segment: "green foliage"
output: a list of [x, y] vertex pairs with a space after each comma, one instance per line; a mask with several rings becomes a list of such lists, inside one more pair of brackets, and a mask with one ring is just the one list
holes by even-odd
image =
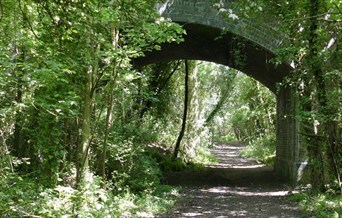
[[296, 202], [300, 203], [301, 207], [311, 216], [316, 217], [320, 217], [324, 218], [327, 217], [338, 218], [342, 216], [342, 199], [341, 195], [335, 194], [323, 193], [316, 195], [312, 195], [305, 193], [299, 193], [291, 196], [291, 199]]
[[[184, 88], [183, 72], [185, 67], [179, 62], [155, 64], [141, 71], [132, 69], [132, 59], [154, 49], [159, 49], [163, 42], [181, 42], [184, 31], [181, 26], [159, 17], [154, 7], [157, 1], [151, 0], [127, 0], [107, 1], [103, 0], [65, 1], [23, 1], [1, 0], [0, 5], [0, 181], [0, 215], [6, 217], [42, 216], [49, 217], [77, 216], [82, 217], [120, 217], [149, 216], [171, 204], [174, 190], [160, 185], [161, 171], [195, 169], [216, 161], [208, 150], [214, 133], [225, 140], [240, 140], [250, 144], [245, 153], [269, 164], [274, 156], [274, 141], [275, 105], [274, 96], [258, 83], [228, 68], [213, 64], [192, 62], [193, 67], [190, 85], [189, 118], [181, 151], [181, 160], [171, 161], [169, 154], [180, 128]], [[336, 141], [340, 141], [341, 125], [341, 70], [337, 68], [341, 53], [337, 49], [325, 49], [326, 41], [334, 37], [338, 40], [340, 27], [334, 24], [321, 29], [318, 44], [322, 52], [314, 60], [304, 64], [324, 65], [322, 69], [328, 72], [324, 76], [327, 87], [326, 93], [328, 104], [321, 114], [315, 98], [313, 112], [303, 111], [302, 118], [309, 118], [316, 114], [319, 122], [328, 121], [336, 127]], [[294, 46], [283, 48], [283, 59], [290, 57], [300, 67], [301, 57], [308, 53], [307, 40], [302, 38], [308, 31], [297, 31], [297, 26], [308, 26], [306, 21], [297, 25], [291, 25], [284, 30], [296, 37]], [[260, 0], [243, 7], [244, 13], [231, 11], [228, 16], [232, 18], [248, 17], [257, 18], [255, 14], [246, 13], [250, 10], [262, 11], [266, 3]], [[244, 43], [235, 39], [235, 65], [242, 67], [246, 61], [243, 53]], [[280, 1], [279, 5], [287, 10], [294, 6], [301, 14], [307, 10], [303, 3]], [[89, 165], [89, 170], [76, 186], [75, 169], [79, 172], [83, 165]], [[99, 169], [100, 162], [105, 164], [107, 174], [100, 178], [92, 174]], [[342, 5], [331, 0], [325, 3], [334, 11]], [[342, 163], [338, 147], [334, 147], [336, 155], [336, 163]], [[300, 75], [290, 82], [295, 86], [304, 79]], [[150, 145], [157, 145], [163, 149], [151, 152]], [[332, 13], [330, 19], [339, 19], [337, 14]], [[101, 159], [106, 150], [107, 157]], [[278, 3], [270, 6], [278, 8]]]
[[159, 169], [158, 165], [155, 160], [143, 153], [137, 153], [131, 158], [133, 158], [129, 164], [128, 160], [122, 162], [122, 166], [124, 170], [119, 170], [113, 171], [113, 180], [115, 185], [119, 191], [122, 189], [128, 188], [130, 190], [135, 193], [138, 193], [144, 191], [148, 192], [149, 191], [153, 191], [154, 188], [160, 184], [160, 177], [161, 173]]
[[71, 216], [86, 217], [132, 217], [145, 215], [152, 216], [152, 215], [166, 210], [172, 206], [176, 197], [178, 196], [177, 190], [168, 186], [157, 186], [153, 192], [149, 191], [143, 191], [139, 194], [132, 193], [128, 190], [123, 191], [118, 194], [111, 188], [110, 184], [104, 188], [101, 184], [105, 183], [102, 179], [91, 174], [87, 174], [80, 185], [79, 189], [75, 189], [69, 186], [63, 186], [59, 185], [53, 188], [48, 189], [44, 189], [35, 181], [28, 178], [23, 178], [13, 173], [5, 172], [0, 179], [0, 214], [4, 217], [20, 217], [31, 216], [54, 217], [67, 217]]
[[161, 170], [164, 172], [181, 171], [185, 169], [186, 167], [185, 163], [180, 159], [173, 160], [170, 155], [170, 157], [163, 160], [160, 164]]
[[214, 140], [225, 142], [236, 142], [245, 143], [248, 145], [244, 150], [242, 154], [248, 157], [252, 157], [263, 163], [270, 164], [274, 164], [275, 154], [275, 95], [256, 81], [240, 73], [238, 73], [234, 78], [234, 83], [233, 88], [227, 102], [223, 107], [223, 108], [226, 113], [219, 116], [216, 122], [217, 133], [214, 137]]
[[242, 150], [241, 155], [245, 157], [251, 157], [262, 163], [269, 165], [274, 165], [275, 161], [275, 156], [276, 144], [275, 135], [268, 135], [264, 137], [251, 142]]
[[210, 152], [208, 147], [204, 146], [200, 146], [202, 147], [198, 147], [198, 149], [196, 151], [196, 157], [193, 161], [193, 163], [202, 165], [204, 166], [212, 164], [219, 162], [218, 161], [215, 155], [214, 155]]
[[[139, 72], [131, 69], [131, 59], [153, 49], [159, 49], [159, 45], [164, 42], [179, 42], [184, 31], [181, 26], [159, 17], [155, 11], [155, 0], [137, 1], [95, 1], [91, 0], [58, 2], [50, 1], [14, 1], [1, 0], [0, 46], [0, 161], [1, 185], [1, 216], [10, 217], [18, 217], [40, 215], [44, 217], [78, 216], [83, 217], [102, 217], [109, 216], [118, 217], [135, 215], [143, 210], [154, 212], [160, 209], [158, 202], [168, 204], [167, 197], [159, 197], [165, 193], [158, 190], [160, 171], [157, 162], [143, 148], [143, 144], [157, 139], [156, 132], [149, 134], [154, 129], [152, 120], [139, 120], [139, 98], [150, 95], [146, 89], [148, 78]], [[90, 171], [96, 171], [104, 140], [103, 131], [106, 120], [106, 107], [110, 104], [114, 106], [109, 115], [113, 118], [109, 123], [108, 154], [105, 160], [107, 168], [107, 178], [101, 179], [91, 174], [75, 188], [74, 166], [79, 169], [85, 156], [89, 161]], [[29, 160], [31, 165], [15, 165], [16, 161]], [[113, 95], [110, 103], [109, 94]], [[104, 188], [105, 182], [109, 186]]]
[[1, 171], [0, 184], [0, 213], [2, 217], [21, 217], [28, 216], [34, 214], [34, 210], [37, 205], [38, 196], [37, 195], [41, 190], [37, 184], [37, 181], [23, 177], [15, 173], [12, 173], [8, 171]]
[[215, 136], [214, 140], [218, 142], [236, 142], [236, 140], [237, 140], [235, 135], [231, 134], [226, 134], [228, 135], [216, 136]]
[[170, 155], [168, 158], [164, 158], [160, 163], [160, 167], [163, 173], [165, 173], [177, 171], [183, 171], [200, 170], [211, 164], [216, 163], [217, 163], [217, 158], [209, 151], [204, 147], [199, 147], [196, 149], [196, 153], [195, 158], [190, 161], [186, 162], [183, 160], [179, 158], [175, 160], [173, 160]]

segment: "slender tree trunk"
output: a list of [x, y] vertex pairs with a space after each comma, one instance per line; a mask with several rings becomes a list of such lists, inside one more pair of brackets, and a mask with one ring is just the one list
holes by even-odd
[[[152, 80], [149, 85], [150, 89], [154, 94], [153, 93], [153, 98], [155, 98], [159, 99], [161, 93], [167, 85], [170, 80], [179, 67], [181, 61], [177, 61], [176, 65], [174, 67], [170, 73], [168, 72], [172, 69], [170, 69], [170, 63], [161, 63], [157, 66], [162, 65], [161, 67], [156, 67], [158, 68], [154, 70], [155, 76], [152, 77]], [[148, 100], [144, 100], [142, 109], [141, 110], [140, 114], [140, 118], [143, 118], [144, 114], [153, 106], [153, 101], [150, 99], [146, 99]], [[162, 74], [166, 74], [167, 72], [168, 74], [165, 79], [165, 77], [163, 76], [159, 76]]]
[[223, 105], [224, 105], [230, 94], [229, 92], [225, 92], [227, 93], [222, 93], [221, 97], [217, 103], [212, 111], [211, 111], [206, 120], [205, 123], [207, 125], [212, 121], [215, 116], [221, 109]]
[[[318, 111], [321, 112], [320, 107], [324, 105], [325, 101], [323, 96], [325, 92], [324, 81], [323, 81], [321, 65], [320, 66], [318, 51], [318, 31], [319, 29], [317, 15], [319, 14], [320, 6], [320, 0], [309, 0], [309, 17], [310, 15], [308, 38], [308, 54], [307, 59], [308, 63], [309, 75], [314, 76], [316, 84], [318, 101], [320, 105]], [[314, 121], [311, 121], [311, 128], [307, 128], [308, 134], [312, 135], [308, 141], [308, 153], [311, 164], [311, 182], [314, 190], [324, 190], [325, 188], [324, 158], [323, 159], [322, 139], [318, 135], [321, 129], [320, 124], [315, 123], [318, 118], [312, 117]], [[305, 104], [305, 109], [307, 112], [311, 112], [313, 108], [311, 104], [314, 102], [309, 102]], [[307, 93], [308, 98], [312, 93]], [[315, 87], [315, 84], [312, 85]]]
[[[22, 113], [18, 107], [16, 113], [15, 117], [14, 132], [13, 137], [14, 135], [13, 141], [14, 155], [20, 158], [24, 156], [23, 146], [22, 137]], [[16, 80], [16, 93], [15, 100], [18, 105], [22, 104], [23, 87], [23, 83], [22, 79], [23, 75], [23, 71], [20, 67], [16, 67], [12, 72], [15, 76]], [[25, 55], [24, 51], [16, 47], [14, 50], [14, 56], [18, 56], [19, 54], [18, 60], [14, 60], [20, 62], [25, 59]]]
[[[110, 80], [108, 86], [108, 90], [109, 94], [108, 95], [106, 120], [105, 125], [104, 141], [103, 143], [102, 154], [100, 164], [100, 175], [104, 180], [105, 178], [105, 173], [106, 175], [105, 169], [105, 165], [106, 157], [109, 132], [110, 127], [112, 122], [113, 104], [114, 98], [114, 85], [116, 81], [117, 75], [117, 69], [116, 71], [117, 65], [117, 60], [114, 60], [113, 67], [110, 77]], [[119, 31], [115, 29], [114, 28], [113, 35], [113, 46], [115, 49], [118, 45], [119, 35]]]
[[81, 181], [83, 177], [84, 171], [88, 166], [88, 150], [90, 146], [91, 142], [91, 117], [93, 105], [92, 86], [92, 74], [93, 69], [89, 69], [87, 73], [86, 84], [86, 89], [84, 94], [83, 111], [82, 117], [81, 138], [80, 145], [78, 145], [77, 172], [76, 181], [78, 185], [80, 181]]
[[[232, 88], [234, 87], [234, 83], [236, 75], [237, 75], [237, 71], [229, 68], [223, 67], [219, 68], [223, 75], [222, 79], [226, 81], [225, 82], [224, 85], [220, 85], [220, 98], [219, 100], [207, 117], [205, 121], [204, 125], [208, 127], [212, 127], [210, 131], [212, 136], [211, 139], [212, 143], [214, 141], [214, 137], [216, 128], [215, 127], [214, 129], [212, 125], [210, 125], [212, 121], [217, 114], [217, 113], [221, 111], [222, 107], [224, 106], [226, 102], [229, 98], [232, 93]], [[236, 128], [235, 130], [234, 128], [234, 132], [236, 132], [236, 137], [237, 135]], [[221, 133], [218, 134], [221, 135]]]
[[[113, 90], [109, 90], [108, 102], [106, 118], [105, 127], [104, 140], [102, 150], [102, 154], [100, 164], [100, 171], [99, 173], [102, 178], [105, 179], [105, 165], [107, 149], [108, 139], [110, 126], [112, 122], [113, 104], [113, 100], [114, 93], [113, 95]], [[113, 85], [114, 81], [111, 81], [110, 80], [109, 89], [113, 89]], [[113, 78], [111, 78], [111, 80], [115, 79]], [[112, 70], [115, 71], [115, 69]]]
[[185, 132], [186, 126], [187, 117], [188, 107], [188, 92], [189, 86], [188, 88], [189, 74], [189, 69], [188, 62], [186, 59], [185, 64], [185, 82], [184, 101], [184, 108], [183, 113], [182, 126], [178, 137], [176, 143], [173, 155], [173, 160], [177, 159], [177, 158], [179, 151], [181, 142]]
[[198, 80], [198, 69], [196, 61], [190, 60], [192, 61], [187, 61], [188, 67], [188, 110], [187, 108], [188, 113], [187, 120], [185, 136], [186, 134], [186, 141], [184, 145], [186, 157], [191, 160], [191, 159], [195, 158], [196, 152], [196, 148], [200, 145], [201, 141], [201, 137], [200, 132], [202, 127], [198, 125], [198, 120], [200, 119], [200, 115], [201, 107], [200, 109], [199, 90], [199, 86], [200, 84]]
[[168, 82], [169, 82], [171, 78], [178, 69], [180, 65], [181, 62], [179, 61], [178, 60], [175, 66], [172, 71], [163, 82], [161, 86], [157, 88], [159, 89], [158, 90], [155, 96], [158, 97], [163, 90], [166, 86]]
[[329, 159], [329, 163], [335, 175], [336, 176], [334, 176], [337, 181], [339, 186], [340, 192], [342, 195], [342, 191], [341, 170], [342, 168], [341, 163], [342, 149], [342, 145], [341, 138], [339, 141], [338, 136], [338, 126], [337, 122], [332, 121], [328, 120], [330, 121], [327, 124], [328, 141], [328, 146], [327, 151]]
[[[14, 153], [18, 158], [23, 157], [22, 138], [22, 128], [21, 124], [22, 120], [22, 115], [18, 108], [15, 118], [14, 131], [14, 137], [13, 141], [14, 147]], [[16, 81], [17, 83], [16, 102], [18, 104], [22, 103], [22, 79], [22, 75], [20, 72], [18, 76], [17, 74], [17, 79]]]

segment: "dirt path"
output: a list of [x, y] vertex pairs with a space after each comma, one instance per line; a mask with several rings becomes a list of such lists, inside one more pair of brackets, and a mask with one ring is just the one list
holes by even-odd
[[298, 208], [287, 201], [285, 196], [289, 193], [287, 187], [277, 181], [272, 168], [259, 164], [253, 159], [239, 157], [240, 152], [243, 146], [230, 144], [219, 144], [211, 151], [219, 158], [219, 163], [215, 165], [210, 166], [203, 171], [197, 172], [184, 172], [174, 173], [165, 177], [168, 184], [182, 186], [181, 198], [174, 209], [169, 213], [160, 215], [159, 217], [255, 217], [266, 218], [305, 217]]

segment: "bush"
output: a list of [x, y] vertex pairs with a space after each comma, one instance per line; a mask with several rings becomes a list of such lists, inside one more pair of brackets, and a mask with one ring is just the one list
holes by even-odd
[[215, 137], [215, 141], [221, 142], [224, 143], [229, 143], [236, 142], [237, 140], [235, 136], [231, 134], [229, 134], [227, 135]]
[[208, 148], [202, 147], [198, 147], [196, 151], [196, 158], [193, 159], [194, 163], [204, 165], [209, 165], [215, 163], [219, 162], [218, 161], [217, 157], [213, 154], [212, 154]]
[[21, 177], [17, 173], [13, 173], [8, 171], [2, 171], [2, 174], [0, 178], [0, 211], [1, 217], [24, 217], [29, 215], [33, 213], [37, 205], [38, 194], [40, 191], [39, 187], [36, 182], [31, 179]]
[[261, 162], [262, 163], [269, 165], [273, 165], [275, 160], [275, 152], [276, 148], [275, 143], [276, 143], [275, 136], [273, 133], [272, 135], [268, 135], [264, 137], [251, 142], [247, 147], [242, 150], [241, 155], [245, 157], [250, 157], [255, 159]]
[[338, 218], [342, 216], [342, 196], [338, 194], [335, 194], [323, 193], [315, 195], [311, 195], [306, 193], [299, 193], [291, 196], [291, 200], [298, 202], [301, 206], [310, 216], [310, 217], [325, 218], [325, 217]]
[[119, 193], [116, 193], [111, 185], [106, 185], [102, 188], [104, 183], [100, 177], [95, 176], [91, 173], [87, 173], [84, 180], [77, 190], [69, 186], [57, 186], [54, 188], [44, 189], [32, 180], [27, 178], [22, 178], [15, 173], [5, 173], [0, 179], [0, 211], [1, 217], [33, 217], [37, 216], [48, 217], [78, 217], [82, 218], [91, 217], [120, 217], [153, 216], [153, 214], [167, 210], [173, 205], [174, 199], [178, 194], [176, 190], [168, 186], [155, 186], [155, 191], [142, 191], [138, 194], [132, 193], [129, 189], [123, 190]]
[[161, 173], [158, 165], [155, 159], [152, 158], [143, 153], [141, 155], [137, 156], [136, 160], [135, 160], [129, 173], [130, 174], [127, 183], [131, 190], [135, 192], [139, 192], [148, 190], [152, 190], [154, 187], [159, 186]]
[[131, 141], [126, 141], [116, 145], [111, 145], [108, 154], [108, 159], [107, 168], [108, 172], [112, 174], [112, 180], [117, 191], [120, 192], [121, 190], [128, 189], [134, 193], [138, 193], [142, 191], [151, 190], [160, 183], [160, 178], [161, 174], [159, 166], [155, 158], [148, 154], [145, 150], [143, 146], [135, 144]]
[[180, 159], [173, 160], [171, 157], [167, 157], [169, 158], [165, 158], [160, 164], [161, 169], [163, 172], [180, 171], [185, 169], [186, 167], [184, 162]]

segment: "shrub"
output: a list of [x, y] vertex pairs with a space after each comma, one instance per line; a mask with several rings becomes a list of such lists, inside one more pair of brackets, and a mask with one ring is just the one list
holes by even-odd
[[251, 142], [241, 153], [242, 156], [247, 157], [251, 157], [265, 164], [272, 165], [274, 164], [275, 158], [275, 152], [276, 148], [275, 143], [275, 136], [273, 133], [272, 135], [268, 135]]
[[339, 194], [319, 193], [321, 194], [312, 195], [305, 193], [299, 193], [291, 196], [291, 200], [298, 202], [301, 206], [310, 216], [311, 217], [324, 218], [326, 217], [337, 218], [341, 217], [342, 213], [342, 196]]

